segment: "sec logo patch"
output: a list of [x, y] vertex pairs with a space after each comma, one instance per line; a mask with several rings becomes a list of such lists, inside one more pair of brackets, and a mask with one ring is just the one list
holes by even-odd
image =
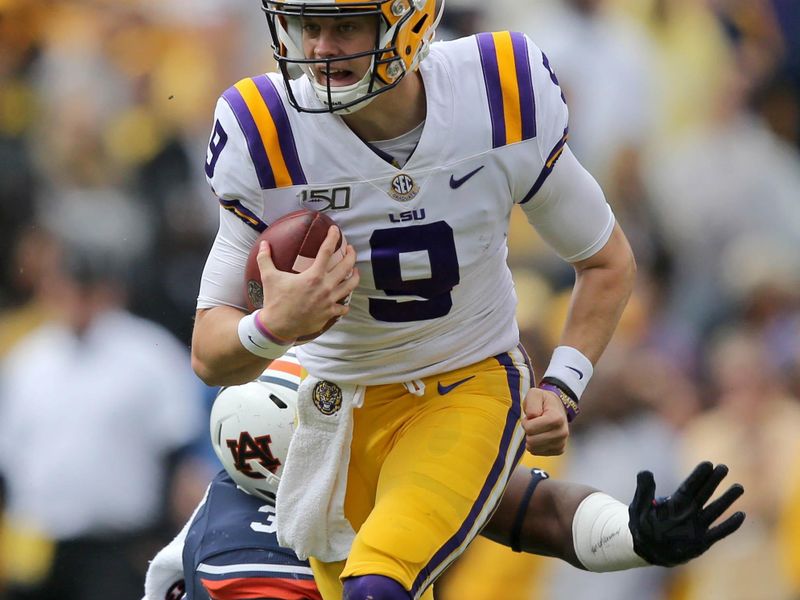
[[419, 192], [419, 187], [409, 175], [403, 174], [399, 174], [392, 179], [389, 191], [389, 195], [394, 199], [401, 202], [406, 202], [411, 200], [416, 197]]
[[335, 384], [327, 381], [320, 381], [316, 383], [312, 393], [312, 398], [315, 405], [320, 412], [327, 416], [333, 415], [341, 409], [343, 395], [341, 388]]

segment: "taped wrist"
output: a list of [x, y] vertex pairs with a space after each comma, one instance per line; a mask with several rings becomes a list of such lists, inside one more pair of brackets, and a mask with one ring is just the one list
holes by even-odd
[[629, 527], [629, 517], [628, 506], [602, 492], [596, 492], [591, 494], [581, 502], [573, 518], [572, 528], [574, 549], [579, 560], [587, 570], [594, 572], [609, 572], [644, 566], [650, 564], [634, 552], [633, 539]]
[[293, 345], [294, 340], [285, 340], [276, 336], [266, 327], [262, 324], [258, 318], [259, 309], [252, 313], [243, 317], [240, 320], [238, 326], [238, 333], [240, 341], [245, 349], [251, 353], [262, 358], [269, 359], [275, 359], [280, 357], [285, 353], [287, 349]]

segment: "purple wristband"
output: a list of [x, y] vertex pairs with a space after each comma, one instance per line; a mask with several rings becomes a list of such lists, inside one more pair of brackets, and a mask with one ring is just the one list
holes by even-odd
[[558, 396], [567, 413], [567, 419], [570, 424], [575, 419], [580, 412], [579, 403], [561, 388], [551, 383], [544, 382], [537, 386], [541, 389], [553, 392]]
[[280, 337], [275, 334], [269, 330], [259, 317], [261, 310], [258, 310], [254, 320], [256, 327], [260, 333], [274, 343], [287, 346], [293, 344], [295, 340], [288, 340]]

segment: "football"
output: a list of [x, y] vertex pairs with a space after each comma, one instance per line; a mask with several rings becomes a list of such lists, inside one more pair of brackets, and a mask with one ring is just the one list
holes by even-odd
[[[260, 234], [250, 251], [245, 270], [245, 287], [248, 309], [251, 312], [263, 306], [263, 292], [260, 272], [257, 261], [257, 256], [261, 240], [269, 243], [273, 263], [277, 269], [287, 272], [300, 273], [311, 266], [331, 226], [337, 225], [332, 219], [323, 213], [307, 209], [302, 209], [290, 213], [273, 222], [265, 231]], [[312, 334], [300, 337], [297, 342], [305, 342], [315, 338], [333, 325], [338, 319], [334, 319], [328, 321], [322, 329]], [[343, 259], [346, 242], [341, 231], [336, 250]], [[339, 301], [345, 305], [349, 298]]]

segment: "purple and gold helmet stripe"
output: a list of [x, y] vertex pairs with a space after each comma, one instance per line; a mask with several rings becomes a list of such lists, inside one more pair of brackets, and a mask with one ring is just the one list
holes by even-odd
[[527, 203], [539, 190], [551, 172], [555, 164], [560, 157], [564, 150], [569, 136], [569, 129], [565, 128], [563, 136], [556, 144], [550, 153], [537, 179], [530, 190], [520, 202], [520, 205]]
[[228, 200], [219, 198], [220, 205], [226, 210], [231, 212], [245, 223], [259, 232], [263, 232], [267, 227], [267, 225], [251, 211], [242, 205], [239, 200]]
[[270, 189], [302, 185], [307, 183], [298, 155], [288, 116], [282, 103], [276, 88], [265, 74], [257, 77], [243, 79], [227, 90], [223, 95], [234, 113], [245, 136], [250, 154], [262, 189]]
[[529, 57], [525, 37], [522, 33], [497, 32], [477, 34], [477, 39], [484, 76], [492, 125], [492, 140], [493, 148], [515, 143], [536, 137], [535, 102]]
[[523, 398], [530, 385], [529, 371], [525, 363], [525, 356], [518, 350], [494, 357], [505, 368], [511, 401], [496, 458], [477, 499], [459, 529], [435, 554], [425, 567], [420, 571], [411, 588], [412, 597], [418, 598], [423, 590], [437, 578], [449, 564], [459, 556], [488, 520], [500, 499], [514, 468], [519, 461], [525, 449], [524, 432], [520, 423]]

